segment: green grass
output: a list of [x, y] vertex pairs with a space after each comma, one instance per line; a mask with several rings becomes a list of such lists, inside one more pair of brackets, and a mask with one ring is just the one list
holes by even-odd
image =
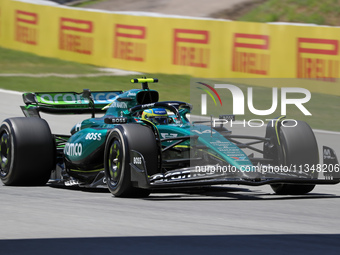
[[90, 5], [101, 2], [106, 1], [104, 0], [87, 0], [87, 1], [85, 0], [85, 1], [73, 4], [71, 2], [70, 6], [75, 7], [88, 7], [86, 6]]
[[[72, 91], [81, 92], [84, 88], [88, 88], [92, 90], [126, 90], [134, 88], [139, 88], [140, 84], [130, 84], [130, 78], [139, 78], [135, 75], [127, 76], [114, 76], [67, 78], [55, 77], [34, 78], [28, 77], [0, 77], [0, 88], [21, 91], [39, 91], [43, 92], [50, 91]], [[28, 53], [5, 49], [0, 47], [0, 73], [11, 73], [9, 74], [22, 73], [38, 74], [45, 73], [74, 74], [99, 73], [98, 67], [50, 58], [42, 57]], [[158, 78], [160, 83], [150, 84], [150, 88], [158, 90], [160, 94], [160, 100], [169, 100], [174, 99], [184, 101], [189, 101], [189, 92], [190, 76], [182, 75], [150, 74], [143, 74], [143, 76]]]
[[340, 25], [339, 15], [340, 13], [340, 0], [269, 0], [258, 6], [239, 18], [238, 19], [239, 21], [262, 22], [286, 22], [307, 23], [311, 23], [321, 25], [332, 25], [330, 26]]
[[51, 73], [74, 74], [95, 73], [99, 73], [96, 67], [89, 65], [55, 59], [53, 58], [41, 57], [34, 54], [17, 51], [6, 49], [0, 47], [0, 73], [30, 73], [34, 74], [39, 73]]
[[[134, 88], [139, 88], [140, 84], [131, 84], [129, 79], [139, 77], [135, 75], [127, 76], [113, 76], [68, 78], [52, 77], [37, 78], [23, 77], [0, 77], [0, 88], [28, 92], [39, 92], [70, 91], [81, 92], [85, 87], [93, 91], [105, 90], [128, 90]], [[40, 57], [32, 54], [14, 51], [0, 48], [0, 73], [63, 73], [67, 74], [72, 73], [80, 74], [96, 72], [97, 67], [49, 58]], [[289, 107], [287, 109], [288, 114], [287, 118], [299, 119], [307, 121], [313, 128], [329, 130], [340, 131], [340, 120], [339, 115], [340, 109], [339, 96], [324, 95], [313, 93], [311, 101], [304, 106], [313, 114], [312, 117], [305, 116], [297, 110], [295, 106]], [[180, 101], [184, 101], [193, 103], [196, 109], [194, 113], [200, 114], [200, 96], [192, 98], [190, 96], [190, 82], [194, 82], [190, 76], [180, 75], [154, 74], [144, 74], [140, 76], [158, 78], [160, 83], [150, 84], [150, 88], [158, 91], [160, 95], [160, 101], [175, 100]], [[271, 105], [271, 89], [264, 87], [254, 86], [254, 108], [263, 110], [269, 109]], [[221, 114], [232, 114], [232, 99], [230, 95], [223, 100], [223, 108], [215, 108], [214, 116]], [[255, 116], [250, 114], [246, 107], [245, 116], [238, 116], [237, 119], [268, 119], [280, 116], [279, 110], [270, 116]], [[240, 84], [236, 84], [244, 91], [244, 95], [246, 95], [246, 86]], [[212, 101], [208, 99], [208, 109], [214, 108]], [[212, 81], [208, 84], [222, 83]], [[280, 99], [279, 101], [278, 109], [280, 109]]]

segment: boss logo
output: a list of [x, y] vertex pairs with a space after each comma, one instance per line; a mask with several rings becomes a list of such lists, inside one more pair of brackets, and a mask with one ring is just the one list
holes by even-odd
[[119, 117], [117, 118], [105, 118], [104, 121], [106, 124], [122, 124], [127, 123], [127, 118], [123, 117]]
[[103, 134], [99, 133], [88, 133], [85, 138], [87, 140], [95, 140], [100, 141], [102, 139], [101, 136]]
[[111, 119], [113, 124], [118, 123], [126, 123], [127, 122], [127, 118], [114, 118], [112, 119]]

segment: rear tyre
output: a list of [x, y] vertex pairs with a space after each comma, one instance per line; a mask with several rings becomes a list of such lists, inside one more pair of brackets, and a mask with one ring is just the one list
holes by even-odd
[[3, 183], [8, 186], [13, 185], [21, 185], [25, 186], [36, 185], [45, 185], [50, 177], [51, 171], [54, 167], [55, 149], [54, 140], [49, 127], [46, 121], [39, 118], [28, 118], [22, 117], [20, 118], [13, 118], [4, 120], [0, 127], [0, 177]]
[[[308, 165], [310, 169], [312, 166], [319, 163], [319, 155], [317, 142], [314, 134], [312, 130], [309, 125], [305, 122], [301, 121], [297, 121], [297, 126], [293, 127], [289, 127], [287, 126], [294, 125], [288, 121], [285, 121], [287, 128], [281, 125], [279, 137], [280, 135], [281, 146], [283, 153], [283, 160], [282, 164], [286, 166], [298, 166], [302, 165], [303, 166]], [[283, 184], [272, 184], [271, 186], [273, 190], [276, 194], [285, 195], [300, 195], [305, 194], [310, 192], [314, 189], [315, 185]], [[317, 172], [309, 174], [311, 178], [317, 178], [318, 174]]]
[[104, 165], [108, 188], [113, 195], [117, 197], [146, 197], [150, 194], [149, 190], [134, 187], [131, 180], [130, 159], [130, 151], [133, 150], [140, 152], [143, 156], [145, 161], [148, 175], [156, 174], [157, 170], [158, 150], [154, 134], [150, 128], [137, 124], [127, 124], [118, 126], [112, 130], [107, 140], [105, 148]]

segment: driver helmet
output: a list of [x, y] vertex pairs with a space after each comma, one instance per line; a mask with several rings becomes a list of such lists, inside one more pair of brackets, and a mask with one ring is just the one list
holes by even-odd
[[153, 123], [157, 125], [168, 124], [168, 115], [166, 110], [162, 108], [156, 108], [152, 109], [148, 109], [143, 111], [142, 115], [142, 119], [151, 121]]

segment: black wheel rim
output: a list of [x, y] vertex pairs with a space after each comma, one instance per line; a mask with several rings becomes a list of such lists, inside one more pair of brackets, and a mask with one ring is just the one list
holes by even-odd
[[122, 151], [123, 153], [121, 144], [119, 140], [115, 139], [111, 145], [109, 153], [109, 163], [108, 161], [109, 171], [110, 183], [112, 186], [116, 186], [119, 182], [122, 170], [122, 156], [123, 158]]
[[5, 131], [0, 134], [0, 175], [1, 177], [5, 177], [8, 173], [9, 172], [9, 168], [11, 157], [11, 148], [9, 134]]

